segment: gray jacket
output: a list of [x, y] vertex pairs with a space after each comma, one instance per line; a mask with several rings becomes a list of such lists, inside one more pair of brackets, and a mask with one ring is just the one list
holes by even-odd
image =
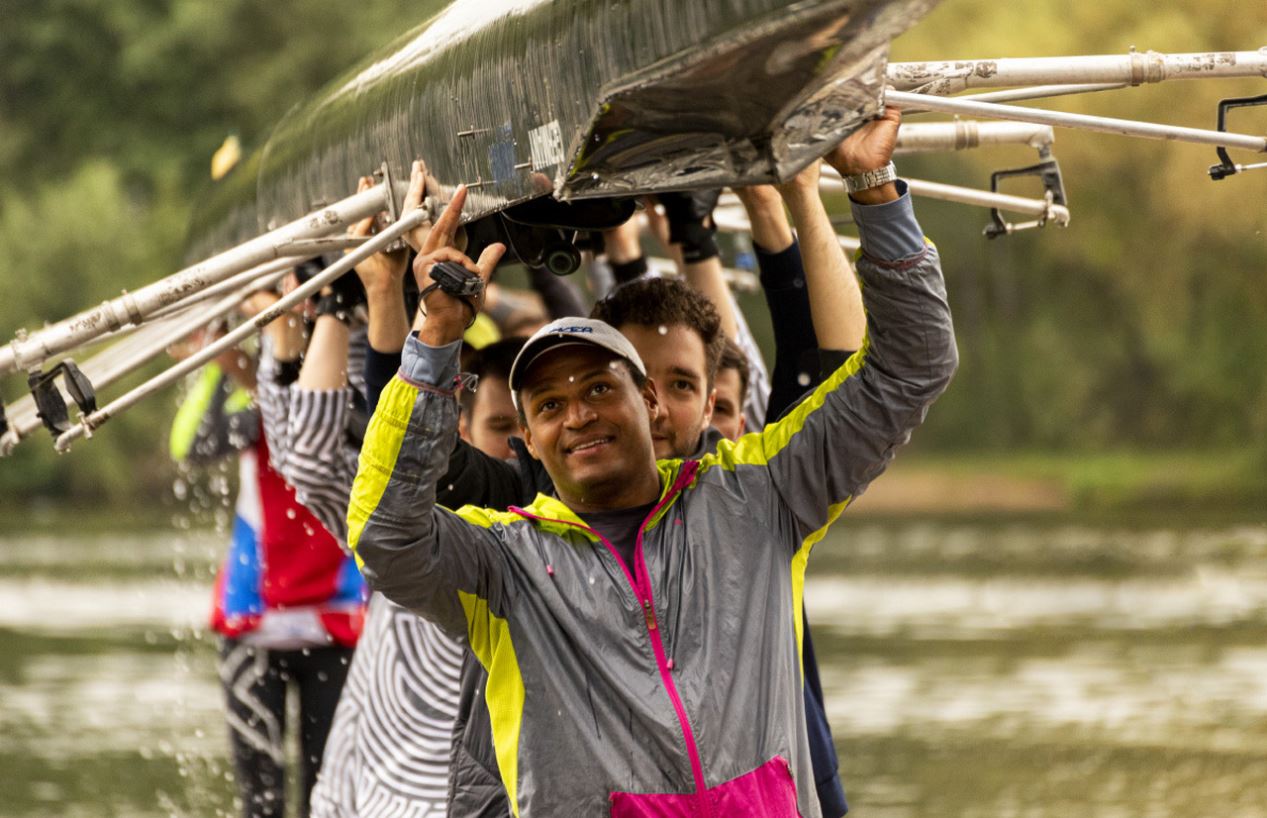
[[958, 358], [936, 250], [919, 237], [906, 195], [900, 201], [871, 210], [859, 266], [870, 328], [865, 346], [785, 418], [697, 460], [660, 462], [662, 498], [642, 527], [632, 566], [556, 498], [540, 495], [528, 508], [499, 511], [466, 507], [454, 512], [435, 506], [435, 481], [445, 471], [459, 412], [452, 392], [459, 344], [434, 349], [410, 339], [399, 374], [383, 393], [365, 439], [349, 512], [349, 540], [375, 590], [467, 639], [489, 676], [486, 696], [501, 775], [516, 816], [672, 814], [819, 816], [806, 740], [799, 652], [804, 571], [810, 550], [849, 502], [880, 474], [952, 377]]

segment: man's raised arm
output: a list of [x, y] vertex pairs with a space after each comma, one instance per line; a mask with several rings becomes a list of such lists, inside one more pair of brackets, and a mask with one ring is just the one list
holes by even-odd
[[[400, 372], [382, 393], [364, 440], [348, 513], [348, 540], [370, 585], [396, 603], [414, 610], [453, 634], [466, 635], [477, 608], [504, 608], [504, 565], [496, 538], [478, 515], [468, 515], [469, 520], [436, 506], [436, 482], [445, 472], [456, 432], [459, 410], [456, 395], [460, 338], [474, 306], [436, 289], [425, 298], [426, 317], [418, 325], [417, 336], [407, 339]], [[438, 220], [413, 268], [425, 290], [433, 264], [443, 261], [460, 264], [486, 281], [505, 249], [499, 244], [486, 249], [477, 265], [451, 246], [466, 191], [461, 187], [443, 216]]]
[[[781, 505], [790, 513], [801, 540], [827, 525], [882, 472], [949, 383], [958, 364], [953, 329], [937, 250], [922, 235], [903, 182], [890, 182], [851, 193], [855, 218], [861, 231], [862, 252], [857, 261], [868, 330], [861, 352], [846, 362], [782, 420], [767, 427], [761, 435], [741, 438], [731, 454], [719, 451], [719, 458], [733, 457], [735, 465], [764, 464]], [[879, 170], [889, 164], [901, 115], [889, 108], [883, 117], [864, 126], [827, 158], [848, 176]]]

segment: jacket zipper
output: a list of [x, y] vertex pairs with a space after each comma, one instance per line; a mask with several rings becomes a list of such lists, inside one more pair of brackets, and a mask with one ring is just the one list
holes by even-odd
[[644, 611], [644, 614], [648, 631], [656, 630], [657, 626], [654, 612], [651, 605], [650, 601], [644, 599], [642, 603]]
[[[668, 661], [656, 615], [651, 583], [643, 552], [643, 542], [646, 524], [663, 508], [670, 503], [693, 478], [697, 468], [696, 461], [687, 461], [682, 467], [673, 485], [662, 500], [651, 511], [638, 530], [634, 553], [634, 577], [641, 580], [641, 593], [635, 582], [635, 590], [642, 602], [648, 633], [662, 680], [679, 720], [692, 770], [697, 796], [702, 799], [707, 789], [702, 766], [702, 761], [687, 712], [672, 677], [672, 667]], [[614, 548], [608, 543], [608, 547], [615, 554]]]
[[602, 541], [624, 572], [637, 599], [643, 610], [644, 619], [658, 669], [667, 694], [678, 718], [683, 735], [697, 796], [703, 798], [707, 788], [704, 777], [701, 758], [688, 715], [672, 678], [672, 669], [664, 649], [655, 609], [649, 576], [642, 553], [644, 529], [648, 522], [679, 494], [695, 475], [698, 465], [696, 461], [687, 461], [683, 465], [674, 484], [639, 527], [634, 552], [635, 565], [632, 573], [612, 544], [603, 535], [589, 527], [568, 521], [550, 519], [531, 514], [516, 506], [509, 509], [525, 517], [567, 525], [588, 531]]

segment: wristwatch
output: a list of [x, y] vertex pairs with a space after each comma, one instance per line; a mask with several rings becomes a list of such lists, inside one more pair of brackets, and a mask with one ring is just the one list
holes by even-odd
[[858, 174], [843, 176], [847, 192], [851, 194], [880, 186], [898, 180], [896, 168], [893, 162], [889, 162], [885, 167]]

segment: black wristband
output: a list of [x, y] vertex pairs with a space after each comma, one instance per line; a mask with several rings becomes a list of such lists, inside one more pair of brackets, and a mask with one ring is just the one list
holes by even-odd
[[645, 257], [640, 256], [628, 262], [610, 264], [615, 281], [619, 284], [624, 284], [642, 277], [648, 273], [648, 265]]
[[684, 262], [690, 264], [702, 262], [720, 255], [719, 249], [712, 231], [708, 231], [693, 235], [690, 240], [684, 241], [680, 245]]
[[289, 386], [297, 381], [301, 370], [301, 361], [297, 359], [289, 361], [277, 361], [274, 378], [274, 382], [282, 386]]
[[346, 325], [350, 325], [352, 320], [350, 308], [346, 307], [343, 297], [339, 294], [333, 293], [321, 297], [316, 304], [315, 314], [318, 318], [324, 315], [331, 315]]

